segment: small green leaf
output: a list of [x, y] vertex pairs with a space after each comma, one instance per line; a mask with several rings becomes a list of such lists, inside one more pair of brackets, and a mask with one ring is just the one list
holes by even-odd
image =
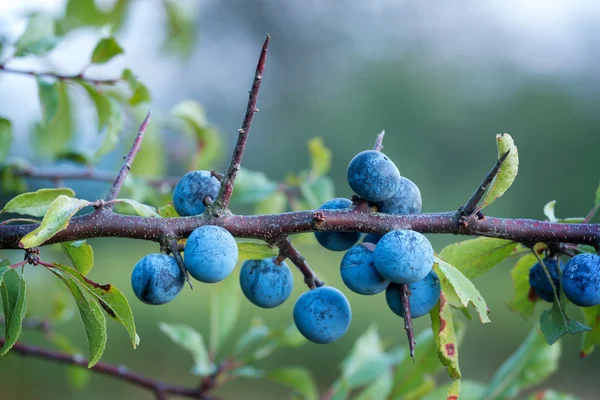
[[271, 331], [268, 326], [265, 325], [263, 320], [255, 317], [252, 321], [250, 329], [246, 332], [240, 336], [234, 348], [233, 353], [234, 354], [238, 355], [244, 352], [249, 348], [261, 342], [271, 334]]
[[10, 200], [0, 212], [7, 212], [40, 217], [44, 216], [47, 212], [51, 204], [58, 196], [63, 195], [68, 197], [72, 197], [76, 194], [70, 188], [59, 188], [55, 189], [41, 189], [35, 192], [24, 193], [17, 196]]
[[232, 202], [238, 204], [255, 203], [263, 200], [267, 198], [277, 190], [277, 183], [267, 178], [265, 174], [261, 172], [250, 171], [242, 167], [238, 172], [235, 183], [235, 189], [232, 194]]
[[325, 176], [321, 176], [313, 180], [306, 180], [301, 183], [300, 188], [301, 193], [311, 209], [315, 209], [319, 207], [327, 201], [334, 197], [334, 186], [331, 178]]
[[116, 31], [123, 25], [128, 9], [132, 2], [128, 0], [119, 0], [112, 2], [113, 6], [107, 8], [105, 3], [99, 8], [94, 0], [69, 0], [66, 6], [64, 19], [60, 21], [60, 27], [63, 34], [80, 27], [86, 26], [97, 27], [104, 27], [109, 26], [111, 31]]
[[43, 55], [49, 52], [57, 45], [59, 41], [55, 34], [55, 21], [50, 15], [44, 14], [34, 14], [29, 20], [26, 28], [23, 34], [18, 40], [15, 45], [15, 57], [22, 57], [28, 55]]
[[8, 119], [4, 118], [0, 118], [0, 164], [4, 161], [9, 153], [12, 141], [12, 136], [13, 136], [11, 123]]
[[179, 215], [175, 209], [172, 203], [169, 203], [164, 206], [160, 207], [159, 207], [157, 211], [160, 216], [164, 218], [174, 218], [179, 217]]
[[471, 281], [456, 268], [442, 259], [435, 257], [434, 269], [438, 274], [442, 288], [442, 290], [450, 304], [456, 307], [468, 307], [468, 303], [472, 303], [478, 313], [482, 323], [486, 323], [490, 322], [488, 315], [489, 310], [486, 303], [482, 296]]
[[186, 350], [192, 355], [194, 362], [193, 372], [195, 375], [206, 376], [214, 372], [215, 366], [210, 360], [208, 354], [202, 335], [193, 328], [186, 325], [179, 325], [160, 323], [159, 326], [160, 330], [164, 333], [176, 344], [177, 344]]
[[498, 157], [500, 157], [510, 150], [510, 153], [502, 165], [500, 171], [487, 192], [480, 206], [482, 209], [490, 205], [493, 201], [502, 196], [515, 180], [518, 170], [519, 159], [518, 158], [518, 151], [511, 136], [508, 133], [496, 135], [498, 150]]
[[536, 302], [530, 298], [531, 288], [529, 282], [529, 269], [538, 261], [534, 254], [529, 253], [521, 257], [517, 262], [511, 271], [511, 276], [515, 293], [508, 305], [509, 309], [520, 314], [524, 317], [530, 317], [533, 313]]
[[390, 394], [392, 390], [393, 384], [393, 378], [391, 370], [387, 369], [381, 376], [376, 379], [368, 386], [362, 391], [353, 399], [357, 400], [387, 399]]
[[140, 82], [130, 69], [125, 69], [122, 74], [122, 79], [128, 83], [130, 90], [132, 94], [129, 100], [129, 104], [133, 106], [150, 101], [151, 99], [150, 93], [146, 86]]
[[254, 215], [277, 214], [282, 213], [286, 211], [288, 200], [285, 194], [280, 191], [276, 191], [266, 198], [260, 201], [256, 205]]
[[581, 307], [580, 309], [583, 313], [586, 325], [591, 326], [592, 330], [587, 332], [584, 332], [581, 345], [581, 351], [580, 353], [582, 357], [586, 357], [593, 352], [596, 345], [600, 343], [600, 305], [592, 307]]
[[108, 38], [104, 38], [99, 41], [93, 51], [91, 59], [91, 63], [96, 64], [103, 64], [109, 61], [116, 56], [125, 52], [113, 36]]
[[540, 327], [549, 345], [551, 345], [556, 342], [559, 338], [568, 333], [575, 334], [585, 331], [590, 331], [591, 328], [577, 321], [569, 319], [559, 305], [558, 301], [555, 300], [551, 309], [543, 311], [540, 316]]
[[16, 172], [22, 170], [21, 163], [12, 163], [8, 164], [0, 165], [0, 192], [7, 194], [14, 193], [18, 194], [27, 191], [27, 185], [25, 179], [22, 177], [17, 175]]
[[245, 260], [259, 260], [274, 257], [278, 255], [278, 251], [265, 243], [256, 242], [244, 240], [237, 240], [238, 252], [238, 260], [242, 261]]
[[56, 263], [52, 263], [52, 270], [58, 270], [63, 276], [71, 279], [75, 282], [88, 294], [92, 296], [110, 317], [121, 324], [125, 328], [129, 335], [134, 349], [139, 343], [139, 338], [137, 334], [132, 311], [126, 297], [117, 288], [110, 284], [101, 285], [86, 278], [76, 270], [70, 267]]
[[60, 80], [52, 82], [47, 82], [41, 78], [37, 78], [38, 93], [42, 109], [42, 122], [36, 125], [34, 130], [34, 134], [38, 151], [46, 155], [52, 156], [60, 152], [64, 152], [68, 148], [73, 132], [73, 127], [72, 112], [68, 90], [66, 82]]
[[516, 397], [520, 391], [536, 385], [543, 381], [558, 369], [558, 364], [561, 351], [560, 343], [549, 346], [541, 333], [535, 328], [520, 346], [499, 368], [493, 377], [485, 392], [477, 399], [482, 400], [492, 400], [510, 398]]
[[[282, 348], [294, 348], [305, 344], [307, 341], [298, 330], [294, 324], [290, 324], [287, 328], [270, 330], [268, 336], [264, 339], [263, 344], [256, 349], [249, 357], [245, 357], [245, 361], [249, 363], [258, 361], [268, 357], [275, 351]], [[257, 337], [256, 341], [259, 341]]]
[[67, 150], [62, 150], [55, 154], [55, 161], [66, 161], [74, 163], [81, 164], [87, 166], [92, 163], [92, 158], [90, 154], [88, 154], [87, 150], [83, 149], [65, 149]]
[[2, 285], [3, 277], [5, 273], [11, 270], [10, 265], [10, 263], [8, 259], [0, 259], [0, 285]]
[[331, 150], [326, 147], [323, 142], [322, 138], [316, 137], [309, 140], [308, 144], [308, 148], [310, 153], [311, 159], [311, 174], [315, 177], [326, 175], [329, 171], [331, 167], [331, 159], [332, 157]]
[[516, 247], [517, 243], [501, 239], [482, 237], [471, 239], [454, 243], [445, 247], [439, 254], [440, 258], [453, 265], [465, 275], [468, 279], [473, 279], [482, 275], [508, 257]]
[[94, 85], [82, 79], [74, 80], [84, 88], [95, 105], [98, 121], [98, 131], [100, 132], [108, 123], [111, 116], [111, 100], [106, 96], [100, 92], [98, 90]]
[[316, 383], [311, 373], [306, 368], [294, 367], [289, 367], [287, 368], [280, 368], [269, 371], [265, 374], [267, 379], [284, 385], [290, 388], [305, 400], [316, 400], [318, 397], [318, 393]]
[[89, 369], [99, 361], [104, 351], [107, 337], [106, 330], [106, 320], [97, 302], [86, 299], [82, 291], [78, 285], [78, 281], [71, 276], [62, 273], [54, 270], [50, 270], [62, 280], [71, 292], [79, 309], [81, 319], [83, 323], [88, 343], [88, 350], [89, 354], [88, 365]]
[[447, 366], [448, 372], [450, 376], [453, 380], [457, 380], [461, 378], [461, 372], [459, 367], [458, 354], [458, 342], [457, 335], [454, 328], [454, 322], [452, 316], [452, 310], [445, 297], [444, 293], [441, 293], [440, 300], [430, 313], [432, 324], [432, 329], [437, 347], [437, 351], [439, 358], [443, 365]]
[[61, 243], [62, 248], [72, 264], [83, 276], [87, 275], [93, 266], [94, 262], [93, 249], [85, 240], [80, 240], [71, 242]]
[[[118, 143], [119, 139], [119, 135], [123, 129], [124, 125], [124, 119], [122, 110], [119, 104], [114, 99], [109, 99], [109, 116], [106, 122], [106, 127], [101, 136], [101, 142], [94, 155], [94, 159], [98, 159], [114, 149]], [[99, 118], [99, 123], [101, 122], [99, 106], [97, 104], [97, 110]]]
[[72, 198], [65, 195], [59, 195], [51, 204], [39, 227], [22, 238], [19, 244], [20, 248], [30, 248], [39, 246], [45, 242], [57, 233], [65, 229], [68, 225], [71, 218], [76, 213], [83, 208], [90, 205], [88, 201]]
[[555, 215], [555, 209], [556, 199], [552, 201], [548, 202], [544, 207], [543, 211], [545, 216], [548, 218], [549, 222], [554, 222], [558, 221]]
[[132, 207], [136, 214], [143, 217], [149, 217], [160, 218], [161, 216], [156, 212], [156, 208], [152, 207], [153, 206], [146, 205], [131, 199], [117, 199], [116, 202], [127, 204]]
[[214, 354], [218, 352], [237, 322], [240, 309], [239, 284], [237, 280], [230, 276], [229, 278], [217, 283], [211, 285], [209, 289], [210, 305], [210, 351]]
[[196, 35], [196, 25], [197, 6], [196, 2], [184, 2], [176, 0], [165, 0], [163, 3], [165, 7], [166, 15], [167, 35], [163, 44], [163, 49], [179, 53], [187, 58], [191, 53]]
[[0, 356], [5, 355], [13, 346], [16, 342], [22, 330], [22, 323], [27, 309], [26, 286], [24, 277], [19, 275], [15, 270], [8, 270], [3, 275], [2, 283], [0, 286], [0, 295], [2, 299], [5, 321], [5, 342], [0, 352]]

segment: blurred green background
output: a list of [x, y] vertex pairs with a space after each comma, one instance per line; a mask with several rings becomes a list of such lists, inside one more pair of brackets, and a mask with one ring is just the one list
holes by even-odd
[[[345, 181], [345, 167], [354, 154], [372, 146], [376, 133], [385, 128], [385, 152], [422, 191], [424, 212], [456, 210], [467, 199], [496, 159], [495, 133], [509, 132], [515, 140], [520, 156], [519, 174], [512, 188], [486, 211], [491, 216], [541, 218], [544, 203], [556, 199], [558, 217], [582, 216], [590, 210], [599, 179], [598, 152], [600, 145], [600, 91], [598, 46], [600, 5], [590, 2], [519, 2], [485, 3], [466, 1], [458, 3], [374, 1], [370, 2], [333, 1], [211, 0], [189, 2], [198, 29], [188, 58], [164, 50], [164, 12], [158, 0], [132, 1], [118, 37], [126, 54], [105, 66], [90, 68], [88, 76], [111, 77], [129, 66], [152, 91], [152, 109], [159, 118], [180, 101], [189, 98], [202, 102], [210, 122], [224, 134], [225, 154], [229, 154], [242, 118], [259, 48], [268, 31], [272, 40], [256, 117], [243, 163], [248, 169], [263, 171], [275, 181], [308, 166], [307, 140], [318, 135], [333, 152], [332, 176], [338, 197], [352, 195]], [[130, 270], [142, 256], [159, 250], [156, 244], [128, 240], [93, 239], [96, 260], [91, 279], [116, 284], [131, 301], [142, 344], [134, 352], [122, 329], [109, 321], [109, 339], [104, 360], [171, 381], [194, 385], [198, 379], [190, 375], [191, 358], [159, 332], [158, 322], [186, 323], [208, 334], [208, 298], [203, 284], [184, 292], [172, 303], [156, 308], [137, 302], [129, 284]], [[299, 248], [322, 279], [344, 291], [354, 308], [351, 330], [338, 342], [325, 346], [311, 344], [274, 354], [264, 366], [300, 365], [309, 367], [323, 390], [339, 373], [338, 365], [355, 340], [371, 323], [379, 326], [382, 336], [393, 343], [406, 343], [402, 322], [388, 310], [383, 296], [361, 297], [344, 288], [337, 270], [342, 256], [306, 242]], [[475, 281], [491, 310], [492, 324], [467, 323], [467, 333], [459, 353], [464, 377], [486, 382], [539, 319], [524, 320], [504, 306], [512, 295], [509, 272], [511, 265], [508, 261]], [[93, 376], [88, 390], [79, 392], [68, 389], [63, 365], [9, 355], [0, 359], [0, 399], [55, 399], [149, 398], [151, 394], [105, 377]], [[33, 79], [0, 73], [0, 111], [13, 121], [16, 136], [10, 154], [32, 158], [27, 135], [40, 112]], [[588, 399], [596, 398], [600, 354], [579, 359], [579, 336], [561, 338], [564, 347], [560, 370], [546, 385]], [[84, 30], [68, 37], [44, 64], [64, 73], [77, 73], [99, 36], [93, 30]], [[24, 28], [24, 12], [42, 9], [60, 16], [65, 2], [56, 0], [0, 4], [0, 34], [15, 39]], [[48, 313], [55, 292], [63, 289], [44, 270], [28, 268], [29, 310], [33, 316]], [[305, 289], [297, 275], [296, 290], [288, 302], [274, 310], [261, 310], [245, 301], [235, 336], [246, 329], [253, 316], [261, 316], [272, 326], [289, 325], [294, 299]], [[287, 391], [272, 384], [240, 379], [217, 392], [227, 398], [285, 399]], [[167, 128], [162, 136], [167, 174], [181, 175], [186, 168], [178, 157], [181, 146]], [[79, 197], [95, 199], [105, 195], [108, 185], [72, 182]], [[84, 349], [86, 340], [79, 320], [58, 327]], [[93, 133], [82, 109], [78, 125], [82, 147]], [[123, 147], [102, 162], [106, 168], [117, 168]], [[429, 236], [437, 250], [459, 237]], [[23, 341], [45, 343], [39, 334], [26, 332]], [[1, 251], [0, 256], [19, 261], [22, 253]], [[48, 247], [43, 257], [59, 259], [63, 256]], [[15, 65], [36, 68], [35, 60], [20, 60]], [[416, 330], [428, 329], [428, 319], [415, 321]], [[32, 190], [51, 182], [31, 182]], [[224, 171], [225, 157], [213, 168]], [[113, 1], [98, 1], [109, 8]]]

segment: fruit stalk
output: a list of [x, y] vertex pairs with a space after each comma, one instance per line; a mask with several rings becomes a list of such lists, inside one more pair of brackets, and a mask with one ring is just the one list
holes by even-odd
[[401, 284], [400, 287], [401, 292], [402, 302], [404, 313], [404, 318], [405, 331], [406, 331], [409, 344], [410, 355], [414, 362], [415, 360], [415, 356], [414, 351], [416, 343], [413, 330], [412, 323], [412, 318], [410, 308], [410, 304], [409, 300], [410, 292], [408, 284]]

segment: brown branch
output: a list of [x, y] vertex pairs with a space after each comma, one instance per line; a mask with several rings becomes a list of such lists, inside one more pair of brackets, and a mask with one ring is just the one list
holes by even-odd
[[300, 252], [296, 249], [288, 238], [284, 236], [284, 238], [274, 241], [274, 243], [280, 250], [280, 256], [277, 258], [281, 260], [286, 257], [294, 264], [303, 275], [305, 284], [311, 289], [314, 289], [321, 286], [324, 284], [312, 270]]
[[377, 135], [376, 140], [373, 149], [373, 150], [377, 151], [381, 151], [383, 148], [383, 141], [385, 134], [385, 130], [383, 130]]
[[238, 137], [228, 170], [222, 181], [221, 187], [215, 203], [215, 209], [222, 210], [227, 208], [232, 194], [237, 173], [239, 171], [248, 136], [254, 116], [257, 111], [256, 105], [265, 65], [270, 36], [268, 34], [263, 44], [250, 93], [245, 116], [240, 129], [238, 131]]
[[411, 293], [407, 284], [401, 284], [400, 288], [404, 314], [404, 323], [407, 336], [409, 343], [410, 357], [415, 361], [414, 349], [416, 344], [414, 334], [412, 323], [412, 318], [410, 308], [410, 297]]
[[[116, 178], [114, 183], [107, 196], [105, 201], [110, 202], [116, 199], [125, 180], [131, 168], [136, 155], [139, 151], [151, 116], [151, 112], [150, 110], [141, 125], [135, 138], [129, 153], [125, 156], [125, 160]], [[106, 209], [112, 209], [112, 204], [107, 204]]]
[[63, 75], [58, 73], [52, 72], [42, 72], [26, 70], [21, 70], [7, 67], [3, 64], [0, 64], [0, 72], [2, 71], [8, 73], [28, 76], [35, 77], [49, 77], [61, 80], [82, 80], [90, 83], [96, 85], [114, 85], [122, 81], [122, 78], [106, 79], [95, 79], [86, 77], [82, 74], [70, 75]]
[[[157, 399], [166, 399], [168, 395], [175, 395], [183, 397], [208, 400], [214, 398], [203, 391], [202, 387], [198, 387], [190, 388], [161, 381], [130, 371], [126, 367], [119, 365], [114, 365], [103, 362], [97, 362], [90, 370], [96, 373], [109, 376], [132, 384], [151, 391], [155, 394]], [[23, 356], [30, 356], [69, 365], [77, 366], [83, 368], [87, 368], [88, 361], [82, 357], [17, 342], [10, 351]], [[3, 346], [5, 342], [5, 338], [0, 338], [0, 345]]]

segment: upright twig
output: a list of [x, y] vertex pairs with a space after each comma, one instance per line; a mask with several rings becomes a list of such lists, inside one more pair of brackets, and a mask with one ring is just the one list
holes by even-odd
[[238, 131], [238, 139], [226, 174], [223, 178], [220, 190], [214, 205], [217, 210], [222, 210], [227, 208], [232, 194], [235, 180], [237, 173], [240, 168], [248, 136], [254, 116], [257, 111], [256, 104], [265, 66], [266, 58], [270, 37], [268, 34], [265, 41], [264, 41], [257, 65], [252, 87], [249, 93], [249, 98], [245, 115], [241, 127]]
[[489, 186], [494, 180], [500, 171], [502, 165], [508, 156], [511, 150], [509, 150], [499, 158], [494, 166], [488, 173], [483, 180], [471, 197], [460, 210], [461, 216], [465, 217], [465, 221], [467, 220], [476, 212], [478, 204], [483, 197]]
[[[141, 125], [135, 138], [129, 153], [125, 156], [125, 160], [116, 178], [112, 187], [107, 195], [106, 199], [107, 203], [116, 199], [125, 180], [131, 168], [136, 155], [139, 151], [151, 116], [151, 112], [150, 110]], [[106, 209], [112, 209], [112, 204], [107, 204]]]
[[385, 134], [385, 130], [383, 130], [377, 135], [376, 140], [373, 149], [373, 150], [377, 151], [381, 151], [383, 148], [383, 141]]
[[165, 240], [168, 249], [173, 255], [179, 267], [184, 274], [186, 280], [191, 289], [193, 290], [193, 285], [191, 281], [190, 276], [185, 265], [183, 260], [179, 249], [179, 245], [176, 238], [169, 238]]
[[303, 274], [305, 283], [310, 289], [314, 289], [323, 285], [324, 284], [318, 277], [310, 267], [300, 252], [296, 249], [288, 238], [285, 237], [275, 241], [275, 245], [280, 249], [280, 255], [278, 259], [288, 258], [298, 269]]
[[401, 284], [400, 287], [403, 308], [404, 314], [404, 325], [407, 335], [409, 343], [410, 355], [414, 362], [415, 360], [414, 350], [416, 345], [412, 323], [412, 318], [410, 308], [410, 301], [409, 301], [411, 293], [407, 284]]

